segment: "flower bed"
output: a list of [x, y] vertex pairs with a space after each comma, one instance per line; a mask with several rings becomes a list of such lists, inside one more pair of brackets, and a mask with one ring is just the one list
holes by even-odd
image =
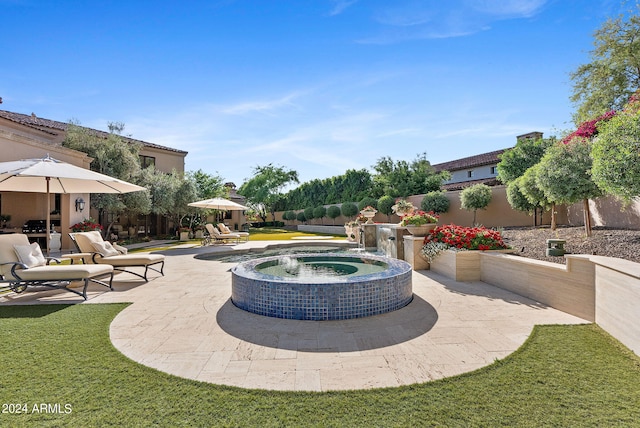
[[509, 248], [504, 242], [499, 231], [480, 227], [465, 227], [451, 224], [437, 227], [428, 235], [425, 238], [422, 253], [430, 262], [438, 256], [440, 252], [449, 249], [456, 251], [477, 250], [483, 251], [490, 250], [504, 250]]
[[453, 225], [446, 225], [438, 227], [425, 237], [421, 255], [430, 262], [430, 270], [448, 277], [457, 281], [475, 281], [480, 280], [480, 251], [511, 251], [503, 241], [500, 232], [482, 227], [465, 227]]

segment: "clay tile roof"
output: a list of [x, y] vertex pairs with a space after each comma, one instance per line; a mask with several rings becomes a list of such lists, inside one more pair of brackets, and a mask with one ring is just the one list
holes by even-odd
[[487, 178], [468, 181], [445, 184], [441, 186], [443, 190], [453, 191], [457, 190], [461, 190], [467, 187], [478, 184], [484, 184], [488, 186], [494, 186], [502, 184], [496, 177], [490, 177], [492, 178]]
[[477, 155], [459, 159], [443, 163], [433, 165], [437, 173], [445, 170], [449, 172], [497, 163], [501, 160], [497, 157], [508, 149], [503, 149]]
[[[56, 131], [66, 132], [68, 125], [67, 123], [51, 120], [38, 117], [34, 114], [28, 115], [12, 112], [4, 110], [0, 110], [0, 117], [10, 121], [54, 135], [58, 135]], [[186, 151], [176, 149], [124, 136], [123, 137], [124, 140], [139, 143], [146, 147], [187, 154]], [[98, 135], [106, 138], [109, 134], [108, 132], [87, 128], [94, 132]]]

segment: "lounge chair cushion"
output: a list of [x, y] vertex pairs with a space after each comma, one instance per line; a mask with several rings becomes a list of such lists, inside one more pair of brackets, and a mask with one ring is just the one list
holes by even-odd
[[135, 254], [120, 255], [116, 255], [103, 258], [101, 257], [96, 257], [95, 261], [100, 264], [106, 264], [117, 267], [144, 266], [161, 262], [165, 258], [164, 255], [159, 254], [155, 254], [133, 253]]
[[29, 245], [13, 245], [15, 251], [19, 261], [25, 265], [29, 268], [46, 265], [46, 260], [38, 244], [35, 242]]
[[106, 241], [100, 242], [92, 242], [92, 245], [95, 251], [104, 257], [115, 256], [113, 255], [118, 255], [121, 253], [116, 249], [114, 248], [110, 242]]
[[219, 230], [220, 230], [222, 234], [227, 234], [231, 233], [231, 230], [223, 223], [218, 223], [217, 226]]
[[107, 265], [77, 264], [71, 265], [41, 266], [19, 271], [18, 275], [25, 281], [35, 281], [79, 279], [92, 278], [98, 276], [110, 274], [113, 270], [113, 266]]
[[[102, 264], [109, 264], [115, 267], [140, 266], [146, 266], [164, 261], [165, 255], [157, 254], [133, 253], [135, 254], [120, 255], [114, 255], [103, 258], [101, 257], [95, 257], [95, 262]], [[91, 231], [89, 232], [79, 232], [74, 234], [76, 242], [81, 252], [96, 252], [93, 246], [94, 243], [99, 243], [104, 242], [99, 231]]]

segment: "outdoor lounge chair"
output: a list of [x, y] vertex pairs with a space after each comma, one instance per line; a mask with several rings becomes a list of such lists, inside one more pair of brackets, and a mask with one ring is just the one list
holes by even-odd
[[231, 233], [224, 234], [219, 231], [212, 223], [206, 223], [205, 227], [208, 233], [208, 242], [202, 244], [205, 245], [209, 243], [220, 242], [227, 242], [234, 239], [237, 244], [241, 236], [239, 234]]
[[[86, 291], [90, 281], [97, 283], [112, 290], [113, 267], [106, 265], [64, 265], [56, 266], [48, 264], [52, 261], [60, 262], [60, 260], [48, 257], [44, 257], [40, 248], [36, 243], [30, 244], [27, 235], [15, 233], [17, 234], [0, 234], [0, 273], [3, 283], [8, 284], [9, 289], [17, 293], [23, 292], [30, 287], [43, 287], [53, 289], [60, 289], [72, 292], [87, 299]], [[83, 281], [84, 285], [81, 291], [69, 288], [72, 281]], [[109, 283], [98, 280], [97, 278], [109, 276]]]
[[236, 231], [232, 231], [223, 223], [218, 223], [217, 226], [218, 230], [224, 235], [227, 234], [236, 234], [240, 236], [240, 238], [245, 240], [246, 243], [249, 239], [249, 235], [251, 235], [247, 232]]
[[[140, 253], [132, 254], [122, 254], [111, 245], [108, 241], [104, 241], [99, 231], [90, 231], [88, 232], [78, 232], [69, 234], [80, 252], [87, 255], [84, 259], [85, 263], [104, 264], [113, 266], [114, 270], [124, 272], [130, 273], [148, 281], [147, 274], [150, 269], [164, 276], [163, 270], [164, 266], [165, 256], [158, 254], [144, 254]], [[137, 273], [125, 268], [144, 267], [144, 274]], [[159, 270], [150, 266], [160, 265]]]

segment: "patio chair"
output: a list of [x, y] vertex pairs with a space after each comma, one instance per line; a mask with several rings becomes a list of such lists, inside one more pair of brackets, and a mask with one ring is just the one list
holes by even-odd
[[[86, 293], [89, 282], [97, 283], [112, 290], [113, 267], [106, 265], [62, 265], [58, 266], [50, 265], [53, 260], [60, 264], [60, 260], [49, 257], [44, 257], [40, 248], [37, 243], [30, 244], [26, 234], [0, 234], [0, 274], [2, 278], [2, 282], [8, 284], [8, 288], [17, 293], [21, 293], [31, 287], [66, 290], [87, 299]], [[70, 288], [70, 284], [75, 281], [82, 281], [84, 285], [81, 291]], [[96, 278], [109, 276], [108, 284]]]
[[[147, 275], [149, 270], [157, 272], [164, 276], [163, 269], [164, 268], [165, 256], [160, 254], [145, 254], [141, 253], [131, 254], [123, 254], [119, 251], [108, 241], [104, 241], [99, 231], [90, 231], [84, 232], [69, 233], [71, 238], [81, 253], [86, 254], [84, 258], [85, 263], [102, 264], [111, 265], [115, 271], [118, 271], [130, 273], [148, 281]], [[144, 274], [142, 274], [126, 269], [134, 267], [145, 267]], [[160, 265], [159, 269], [151, 267], [156, 265]]]
[[230, 240], [235, 240], [236, 243], [239, 243], [240, 235], [233, 233], [224, 234], [219, 231], [212, 223], [206, 223], [205, 227], [209, 235], [209, 243], [220, 242], [227, 242]]
[[235, 234], [239, 235], [242, 240], [243, 238], [245, 242], [248, 242], [250, 234], [248, 232], [236, 231], [232, 231], [223, 223], [219, 223], [218, 222], [217, 227], [223, 235], [226, 234]]

